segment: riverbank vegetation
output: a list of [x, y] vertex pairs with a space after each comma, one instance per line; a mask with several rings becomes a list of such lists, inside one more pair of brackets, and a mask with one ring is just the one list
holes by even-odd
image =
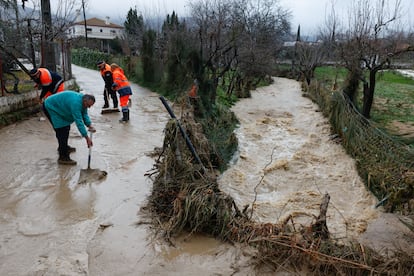
[[[350, 154], [357, 159], [361, 176], [365, 179], [367, 187], [373, 192], [389, 211], [400, 211], [406, 214], [414, 213], [414, 208], [410, 200], [414, 194], [412, 179], [413, 165], [410, 161], [412, 154], [413, 80], [394, 71], [390, 58], [400, 62], [411, 55], [412, 48], [407, 37], [401, 36], [386, 45], [379, 43], [378, 37], [369, 35], [376, 31], [374, 22], [368, 21], [366, 33], [360, 34], [357, 30], [358, 25], [351, 27], [341, 44], [331, 36], [339, 34], [328, 25], [326, 32], [321, 34], [322, 43], [306, 43], [301, 41], [299, 29], [296, 38], [295, 47], [284, 47], [283, 43], [290, 31], [286, 11], [269, 1], [261, 10], [247, 2], [241, 7], [232, 1], [208, 3], [195, 2], [192, 6], [194, 15], [190, 24], [174, 13], [166, 17], [159, 32], [150, 28], [146, 29], [142, 16], [132, 9], [128, 14], [126, 29], [133, 52], [139, 51], [139, 55], [115, 56], [106, 61], [119, 63], [131, 79], [156, 91], [178, 105], [186, 99], [194, 104], [194, 119], [203, 129], [204, 134], [210, 142], [210, 155], [213, 168], [220, 171], [225, 169], [237, 147], [237, 141], [232, 133], [238, 122], [228, 108], [239, 98], [250, 97], [250, 91], [270, 80], [269, 76], [274, 75], [276, 71], [275, 65], [282, 58], [289, 58], [292, 63], [278, 70], [282, 75], [302, 81], [305, 94], [315, 91], [313, 98], [332, 122], [334, 131]], [[190, 89], [195, 85], [197, 92], [195, 96], [188, 97]], [[93, 54], [82, 55], [86, 57], [80, 61], [93, 62], [90, 58]], [[370, 7], [363, 6], [354, 8], [359, 11]], [[226, 13], [229, 9], [240, 13]], [[138, 36], [136, 29], [143, 31]], [[333, 95], [339, 96], [333, 101]], [[332, 65], [323, 66], [324, 62]]]
[[[384, 70], [379, 73], [377, 81], [376, 96], [372, 107], [371, 122], [375, 123], [376, 127], [386, 132], [395, 139], [408, 145], [414, 149], [414, 114], [413, 110], [414, 104], [414, 77], [403, 73], [405, 70]], [[320, 85], [329, 90], [340, 91], [345, 85], [347, 70], [342, 67], [325, 66], [315, 69], [315, 79]], [[355, 103], [356, 107], [361, 106], [363, 99], [361, 95], [363, 90], [360, 90], [358, 94], [360, 95]]]
[[[412, 33], [400, 30], [397, 20], [402, 13], [401, 1], [379, 0], [376, 6], [373, 2], [355, 1], [346, 22], [339, 22], [333, 1], [331, 13], [326, 15], [326, 23], [315, 41], [303, 41], [299, 28], [292, 36], [290, 12], [273, 0], [251, 1], [226, 0], [222, 1], [193, 1], [189, 4], [191, 17], [182, 19], [174, 12], [166, 16], [161, 25], [148, 24], [135, 7], [129, 10], [124, 23], [125, 36], [116, 40], [111, 55], [94, 50], [100, 41], [81, 42], [82, 38], [72, 40], [72, 63], [94, 69], [98, 60], [118, 63], [124, 70], [129, 80], [149, 88], [168, 98], [179, 115], [179, 119], [201, 160], [201, 165], [188, 150], [186, 141], [178, 130], [177, 120], [171, 120], [166, 127], [163, 147], [156, 154], [154, 171], [148, 175], [155, 180], [148, 207], [154, 216], [154, 225], [168, 240], [183, 231], [206, 233], [226, 241], [247, 244], [257, 249], [256, 261], [275, 269], [304, 268], [316, 275], [331, 275], [335, 273], [350, 275], [382, 274], [409, 275], [413, 273], [413, 257], [402, 251], [383, 256], [359, 244], [343, 245], [331, 240], [325, 226], [329, 195], [321, 199], [321, 212], [312, 224], [294, 230], [289, 221], [265, 225], [251, 221], [246, 214], [246, 208], [240, 209], [230, 197], [219, 191], [216, 176], [225, 169], [238, 147], [234, 131], [238, 122], [229, 108], [237, 99], [249, 97], [252, 90], [271, 81], [270, 76], [275, 75], [275, 64], [288, 60], [291, 64], [280, 74], [303, 82], [303, 94], [317, 103], [332, 125], [332, 132], [356, 161], [360, 175], [387, 211], [408, 215], [414, 215], [414, 171], [412, 142], [413, 104], [413, 81], [390, 70], [395, 68], [394, 64], [411, 59], [414, 46]], [[31, 57], [31, 64], [37, 65], [35, 47], [40, 53], [40, 44], [44, 47], [44, 66], [56, 67], [53, 39], [64, 33], [70, 20], [64, 20], [52, 32], [34, 31], [44, 24], [27, 24], [28, 39], [21, 33], [23, 22], [16, 17], [12, 25], [2, 19], [0, 55], [12, 58]], [[51, 17], [47, 17], [44, 30], [52, 30]], [[15, 92], [13, 80], [7, 80], [6, 87]]]
[[[401, 132], [413, 122], [413, 81], [392, 71], [392, 59], [405, 55], [414, 50], [409, 35], [401, 33], [386, 33], [398, 15], [385, 13], [384, 6], [356, 5], [350, 18], [349, 30], [338, 30], [333, 12], [317, 42], [308, 43], [300, 38], [300, 27], [292, 37], [289, 12], [274, 1], [238, 1], [194, 1], [190, 3], [191, 18], [182, 19], [174, 12], [166, 16], [160, 26], [146, 25], [143, 16], [131, 8], [124, 23], [125, 35], [110, 55], [77, 44], [73, 40], [72, 63], [94, 69], [98, 60], [118, 63], [124, 70], [129, 80], [149, 88], [168, 98], [180, 119], [168, 121], [163, 147], [155, 152], [154, 170], [147, 175], [153, 179], [153, 190], [147, 208], [151, 212], [156, 230], [170, 241], [182, 231], [205, 233], [226, 241], [246, 244], [257, 250], [254, 260], [275, 270], [282, 269], [306, 270], [319, 275], [331, 275], [335, 273], [354, 275], [381, 274], [406, 275], [413, 274], [412, 256], [402, 251], [384, 256], [358, 243], [341, 244], [331, 239], [326, 227], [326, 211], [329, 205], [329, 194], [321, 199], [320, 215], [309, 225], [305, 225], [300, 229], [292, 227], [295, 218], [273, 224], [261, 224], [250, 220], [246, 212], [249, 206], [237, 207], [232, 198], [219, 191], [216, 178], [228, 165], [237, 149], [237, 140], [234, 131], [238, 123], [230, 108], [237, 99], [250, 97], [250, 91], [270, 82], [275, 73], [275, 64], [282, 60], [290, 60], [289, 66], [283, 70], [283, 75], [303, 82], [303, 95], [315, 101], [332, 124], [332, 132], [356, 161], [360, 175], [387, 211], [408, 215], [414, 214], [414, 177], [412, 141]], [[195, 158], [180, 130], [182, 125], [200, 159]], [[379, 16], [356, 17], [374, 12]], [[283, 43], [289, 40], [293, 42], [290, 47]]]
[[283, 221], [263, 224], [250, 219], [249, 206], [238, 206], [230, 196], [220, 191], [217, 180], [217, 174], [208, 156], [211, 150], [209, 142], [202, 129], [194, 119], [194, 106], [183, 101], [179, 108], [183, 115], [180, 120], [181, 127], [185, 128], [188, 136], [193, 137], [194, 145], [202, 161], [202, 167], [196, 162], [183, 136], [179, 133], [176, 121], [172, 120], [166, 125], [163, 147], [154, 152], [155, 161], [154, 169], [147, 175], [153, 179], [153, 187], [146, 210], [153, 224], [154, 233], [173, 245], [175, 237], [183, 233], [202, 233], [213, 236], [227, 242], [240, 244], [253, 249], [251, 264], [256, 266], [258, 274], [263, 273], [288, 271], [293, 274], [324, 275], [340, 274], [347, 275], [403, 275], [412, 273], [412, 255], [404, 250], [398, 251], [390, 251], [386, 254], [381, 254], [355, 241], [341, 242], [331, 239], [326, 223], [330, 197], [327, 193], [321, 199], [319, 216], [315, 217], [310, 225], [299, 225], [293, 216]]

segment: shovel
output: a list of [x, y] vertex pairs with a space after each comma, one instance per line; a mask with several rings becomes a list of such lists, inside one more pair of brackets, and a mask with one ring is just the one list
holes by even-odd
[[[88, 160], [88, 164], [87, 169], [81, 169], [78, 184], [84, 184], [89, 182], [93, 182], [99, 180], [101, 180], [106, 177], [107, 173], [106, 171], [102, 171], [98, 169], [91, 169], [90, 166], [91, 160], [92, 146], [90, 146], [89, 149]], [[93, 133], [89, 131], [90, 135], [90, 139], [92, 140], [92, 137]]]

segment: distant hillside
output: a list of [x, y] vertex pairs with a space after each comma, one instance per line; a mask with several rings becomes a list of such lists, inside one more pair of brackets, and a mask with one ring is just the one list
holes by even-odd
[[[23, 7], [19, 3], [18, 8], [18, 12], [20, 20], [24, 20], [28, 18], [35, 19], [40, 19], [40, 12], [26, 6], [24, 10]], [[16, 14], [13, 8], [6, 8], [3, 4], [0, 8], [0, 20], [4, 21], [9, 20], [15, 20], [16, 18]]]
[[[160, 16], [156, 16], [158, 17], [144, 18], [145, 22], [146, 25], [151, 27], [153, 29], [157, 30], [161, 29], [161, 27], [166, 17]], [[127, 14], [125, 14], [125, 17], [119, 17], [121, 16], [115, 17], [110, 17], [109, 20], [112, 24], [113, 23], [123, 26], [126, 19]], [[92, 13], [86, 13], [86, 19], [95, 17], [99, 18], [104, 19], [107, 15]], [[179, 20], [185, 20], [188, 22], [189, 19], [187, 18], [180, 17]]]

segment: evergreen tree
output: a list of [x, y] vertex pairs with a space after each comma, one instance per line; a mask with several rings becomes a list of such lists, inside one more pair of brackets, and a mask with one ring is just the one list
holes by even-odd
[[136, 53], [137, 50], [140, 49], [142, 41], [142, 37], [144, 30], [144, 23], [143, 16], [140, 14], [138, 17], [138, 13], [136, 8], [132, 9], [131, 7], [128, 12], [126, 20], [124, 23], [125, 31], [128, 44], [132, 53]]
[[155, 81], [155, 71], [156, 63], [155, 52], [156, 32], [153, 30], [147, 30], [143, 35], [143, 39], [141, 51], [143, 67], [143, 78], [145, 82], [152, 83]]

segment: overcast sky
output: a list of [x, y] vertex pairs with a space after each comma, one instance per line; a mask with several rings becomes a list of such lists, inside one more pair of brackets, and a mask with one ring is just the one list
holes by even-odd
[[[300, 23], [301, 29], [301, 34], [305, 34], [309, 32], [316, 32], [321, 25], [325, 22], [325, 15], [331, 13], [331, 6], [332, 0], [279, 0], [279, 3], [285, 8], [290, 10], [292, 14], [292, 29], [295, 31]], [[404, 22], [413, 26], [414, 20], [414, 0], [401, 0], [402, 2], [404, 17]], [[349, 8], [352, 1], [350, 0], [335, 0], [335, 12], [341, 17], [340, 20], [346, 21]], [[397, 0], [391, 0], [392, 4]], [[375, 1], [367, 0], [373, 2]]]
[[177, 13], [179, 17], [187, 15], [189, 10], [188, 6], [189, 0], [85, 0], [85, 3], [87, 3], [87, 12], [95, 14], [96, 13], [104, 15], [114, 19], [125, 18], [130, 8], [137, 8], [138, 13], [142, 13], [144, 17], [149, 17], [157, 15], [162, 15], [171, 14], [173, 10]]
[[[121, 22], [123, 23], [127, 14], [129, 9], [136, 7], [138, 12], [143, 14], [144, 18], [159, 15], [164, 15], [168, 13], [172, 13], [173, 10], [177, 12], [179, 17], [183, 17], [189, 13], [188, 4], [191, 0], [85, 0], [86, 6], [86, 11], [87, 19], [90, 15], [97, 16], [101, 16], [103, 20], [106, 16], [110, 16], [110, 21]], [[291, 11], [292, 17], [292, 30], [296, 30], [297, 26], [301, 24], [301, 34], [306, 35], [309, 33], [316, 32], [319, 26], [324, 23], [326, 11], [330, 11], [330, 7], [328, 4], [333, 0], [279, 0], [279, 3], [285, 8]], [[345, 15], [352, 0], [336, 0], [336, 12]], [[414, 18], [414, 0], [402, 0], [405, 12]], [[404, 24], [408, 24], [413, 25], [414, 19], [406, 19]], [[52, 9], [59, 0], [51, 0]]]

